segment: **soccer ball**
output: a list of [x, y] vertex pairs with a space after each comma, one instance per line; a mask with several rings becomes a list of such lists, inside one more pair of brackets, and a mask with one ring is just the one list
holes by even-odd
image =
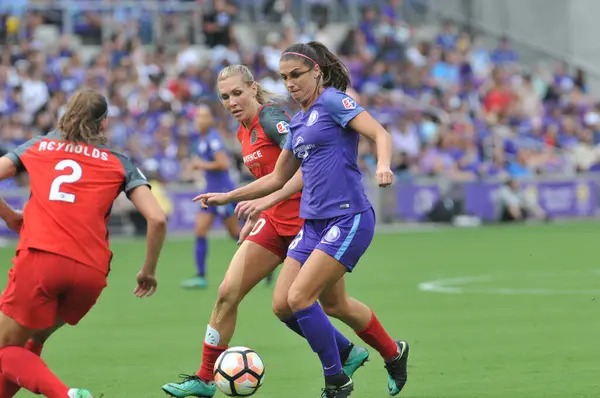
[[254, 394], [263, 383], [265, 370], [263, 362], [257, 353], [249, 348], [237, 346], [229, 348], [220, 355], [217, 360], [213, 371], [214, 379], [217, 387], [227, 396], [236, 397], [250, 396]]

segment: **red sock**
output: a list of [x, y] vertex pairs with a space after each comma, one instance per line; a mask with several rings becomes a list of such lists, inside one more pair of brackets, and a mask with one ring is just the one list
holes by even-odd
[[40, 357], [22, 347], [14, 346], [8, 346], [0, 349], [0, 375], [4, 378], [36, 394], [40, 394], [50, 398], [68, 398], [68, 394], [69, 388], [57, 378], [47, 366]]
[[214, 380], [213, 371], [216, 361], [222, 352], [223, 352], [229, 347], [225, 346], [215, 346], [204, 342], [202, 359], [202, 363], [200, 369], [197, 374], [199, 378], [206, 382], [210, 382]]
[[[0, 380], [0, 398], [12, 398], [22, 387], [5, 379]], [[44, 345], [37, 343], [30, 339], [25, 346], [25, 349], [39, 356], [40, 356]]]
[[362, 331], [356, 334], [367, 344], [377, 350], [386, 362], [395, 358], [399, 355], [397, 344], [388, 334], [383, 327], [373, 312], [372, 311], [372, 316], [366, 328]]

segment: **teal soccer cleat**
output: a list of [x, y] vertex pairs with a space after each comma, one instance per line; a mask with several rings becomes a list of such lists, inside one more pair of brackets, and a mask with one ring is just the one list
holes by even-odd
[[355, 372], [368, 361], [369, 356], [369, 352], [363, 347], [359, 346], [353, 344], [349, 356], [343, 364], [343, 369], [346, 374], [351, 378], [352, 378]]
[[217, 388], [214, 382], [207, 383], [195, 375], [192, 376], [188, 375], [181, 375], [182, 381], [178, 383], [169, 383], [162, 386], [162, 390], [170, 396], [180, 398], [191, 397], [212, 398], [216, 393]]
[[409, 344], [405, 341], [400, 340], [395, 342], [398, 346], [399, 356], [391, 362], [386, 363], [385, 367], [388, 372], [388, 391], [390, 396], [394, 396], [400, 393], [407, 381], [407, 364], [409, 353]]
[[68, 395], [69, 398], [93, 398], [92, 394], [87, 390], [81, 389], [76, 389], [74, 388], [69, 390]]
[[181, 283], [182, 288], [187, 289], [201, 289], [205, 288], [209, 285], [207, 281], [204, 277], [198, 276], [185, 280]]

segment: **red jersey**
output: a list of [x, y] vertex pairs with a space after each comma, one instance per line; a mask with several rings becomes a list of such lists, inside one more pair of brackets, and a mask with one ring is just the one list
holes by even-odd
[[[241, 124], [238, 129], [237, 136], [241, 144], [243, 159], [246, 166], [256, 178], [260, 178], [271, 173], [274, 169], [280, 153], [289, 133], [289, 125], [290, 119], [286, 112], [271, 104], [263, 106], [253, 120], [248, 128]], [[299, 214], [301, 193], [299, 192], [265, 211], [273, 222], [278, 234], [282, 236], [295, 236], [302, 227], [304, 220], [299, 218]]]
[[18, 169], [25, 170], [29, 173], [31, 195], [24, 209], [23, 222], [17, 250], [36, 249], [64, 256], [95, 268], [107, 274], [109, 270], [112, 254], [109, 248], [109, 236], [107, 225], [113, 202], [122, 191], [128, 194], [134, 189], [142, 185], [149, 185], [144, 175], [133, 165], [129, 159], [102, 146], [96, 146], [61, 140], [60, 133], [52, 132], [45, 136], [37, 137], [25, 143], [6, 156], [16, 164]]

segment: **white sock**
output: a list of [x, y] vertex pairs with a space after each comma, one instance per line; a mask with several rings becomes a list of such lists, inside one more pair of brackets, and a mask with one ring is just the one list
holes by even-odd
[[211, 325], [207, 325], [207, 328], [205, 338], [205, 342], [210, 345], [214, 346], [218, 346], [220, 342], [220, 335], [218, 331], [210, 326]]

